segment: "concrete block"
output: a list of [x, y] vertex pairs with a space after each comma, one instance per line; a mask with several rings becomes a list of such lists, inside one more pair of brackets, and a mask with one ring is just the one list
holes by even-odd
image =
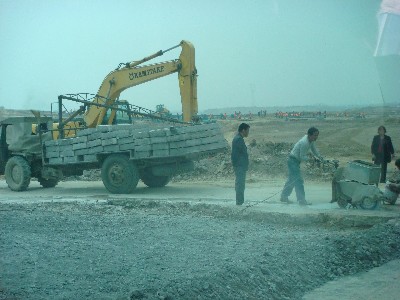
[[71, 143], [70, 145], [62, 145], [58, 146], [59, 148], [59, 152], [69, 151], [70, 149], [72, 152], [73, 148]]
[[131, 150], [135, 149], [135, 147], [134, 143], [129, 143], [124, 144], [119, 144], [119, 149], [122, 151]]
[[101, 153], [104, 151], [103, 148], [103, 146], [95, 146], [97, 147], [89, 148], [88, 154], [92, 154]]
[[165, 157], [169, 156], [170, 152], [169, 154], [169, 149], [161, 149], [157, 150], [153, 150], [152, 157]]
[[57, 145], [47, 145], [46, 147], [45, 145], [46, 152], [59, 152], [59, 146]]
[[67, 156], [69, 157], [64, 157], [64, 164], [72, 163], [76, 163], [81, 161], [83, 161], [79, 159], [79, 156], [71, 156], [73, 157]]
[[105, 140], [116, 137], [117, 131], [108, 131], [110, 132], [105, 132], [101, 134], [100, 138], [103, 140]]
[[135, 146], [135, 149], [134, 150], [139, 152], [144, 151], [148, 151], [152, 150], [152, 145], [148, 144], [150, 145], [141, 145]]
[[147, 138], [149, 137], [149, 133], [147, 132], [140, 131], [138, 132], [133, 132], [133, 137], [134, 135], [135, 139]]
[[60, 151], [60, 157], [73, 156], [74, 156], [74, 151], [71, 149], [66, 149], [68, 150]]
[[169, 136], [172, 135], [171, 129], [171, 127], [173, 131], [175, 129], [173, 129], [174, 127], [172, 126], [168, 128], [164, 128], [160, 129], [163, 130], [165, 134], [165, 136]]
[[149, 135], [151, 138], [156, 137], [165, 137], [165, 131], [163, 130], [158, 129], [156, 130], [151, 130], [149, 131]]
[[170, 149], [175, 149], [179, 148], [178, 143], [179, 142], [169, 142], [168, 144]]
[[82, 142], [82, 143], [73, 144], [72, 147], [73, 150], [83, 149], [88, 148], [87, 145], [87, 143], [86, 142]]
[[62, 146], [65, 145], [71, 145], [73, 143], [73, 139], [75, 138], [70, 138], [68, 139], [60, 139], [56, 141], [58, 141], [58, 145]]
[[101, 145], [102, 144], [102, 140], [101, 139], [97, 139], [95, 140], [91, 140], [87, 142], [87, 147], [90, 148]]
[[72, 142], [72, 144], [74, 144], [83, 143], [88, 141], [88, 137], [86, 136], [81, 136], [79, 137], [71, 138]]
[[185, 133], [181, 133], [183, 134], [178, 134], [172, 135], [167, 137], [167, 141], [169, 142], [173, 142], [180, 141], [188, 139], [188, 137], [189, 135]]
[[133, 136], [130, 130], [120, 130], [116, 132], [115, 133], [115, 137], [119, 139], [121, 138], [132, 137], [133, 139]]
[[151, 137], [150, 139], [152, 144], [163, 143], [167, 143], [168, 141], [167, 142], [167, 138], [166, 136], [162, 137], [163, 136], [160, 136], [156, 137]]
[[152, 145], [152, 150], [168, 150], [169, 148], [169, 144], [167, 143], [162, 143], [160, 144], [152, 144], [151, 147]]
[[117, 144], [117, 138], [113, 137], [114, 138], [102, 139], [102, 146], [115, 145]]
[[74, 151], [74, 155], [78, 156], [79, 155], [86, 155], [90, 154], [90, 152], [91, 148], [86, 148], [82, 149], [79, 149]]
[[100, 133], [98, 132], [102, 133], [111, 131], [111, 125], [99, 125], [95, 128], [97, 133]]
[[79, 130], [76, 135], [79, 136], [88, 136], [94, 133], [96, 129], [94, 128], [88, 128], [80, 130]]
[[58, 151], [49, 151], [47, 152], [46, 150], [45, 157], [48, 158], [56, 158], [61, 157], [60, 154], [60, 152]]
[[131, 124], [117, 124], [115, 125], [108, 125], [110, 126], [109, 130], [112, 131], [118, 131], [129, 130], [129, 131], [134, 129], [134, 126]]
[[58, 144], [57, 145], [57, 140], [51, 140], [49, 141], [45, 141], [44, 144], [47, 148], [48, 147], [57, 146]]
[[135, 139], [135, 145], [148, 145], [152, 143], [151, 139], [149, 138], [142, 138], [140, 139]]
[[119, 145], [126, 144], [134, 144], [135, 140], [132, 136], [128, 136], [130, 137], [126, 137], [118, 138], [118, 143]]
[[191, 139], [193, 140], [189, 140], [185, 141], [186, 147], [190, 147], [197, 146], [201, 145], [202, 143], [201, 139]]
[[90, 135], [88, 135], [88, 141], [92, 141], [94, 140], [101, 139], [103, 133], [102, 132], [98, 132], [96, 131]]
[[119, 152], [120, 150], [118, 143], [117, 145], [107, 145], [103, 147], [105, 153], [106, 152]]
[[63, 158], [59, 157], [57, 158], [50, 158], [48, 163], [51, 164], [57, 165], [59, 164], [63, 164]]

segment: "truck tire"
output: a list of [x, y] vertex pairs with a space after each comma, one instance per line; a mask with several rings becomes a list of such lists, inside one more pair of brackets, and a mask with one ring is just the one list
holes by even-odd
[[16, 191], [23, 191], [27, 189], [30, 183], [31, 177], [31, 168], [28, 162], [24, 157], [18, 156], [14, 156], [7, 161], [5, 168], [5, 178], [8, 185], [11, 190]]
[[141, 176], [141, 179], [145, 185], [151, 188], [158, 187], [163, 187], [168, 184], [170, 180], [170, 176], [156, 176], [151, 173], [151, 171], [144, 171]]
[[129, 160], [127, 156], [120, 154], [114, 154], [107, 157], [104, 161], [102, 165], [101, 174], [102, 180], [104, 185], [109, 192], [116, 194], [127, 194], [132, 192], [136, 187], [138, 183], [139, 179], [139, 174], [138, 170], [136, 166], [133, 162]]
[[38, 177], [38, 181], [43, 188], [50, 188], [54, 187], [58, 184], [59, 180], [59, 179], [52, 178], [50, 179], [46, 179], [42, 177]]

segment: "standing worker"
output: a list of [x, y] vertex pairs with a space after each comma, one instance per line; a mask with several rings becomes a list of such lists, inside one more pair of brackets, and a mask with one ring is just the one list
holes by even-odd
[[320, 160], [322, 161], [323, 159], [315, 146], [314, 142], [317, 140], [319, 133], [318, 128], [312, 127], [308, 129], [307, 134], [296, 143], [291, 151], [287, 162], [288, 168], [288, 178], [282, 191], [280, 201], [284, 203], [292, 203], [288, 198], [292, 192], [294, 187], [296, 194], [297, 200], [300, 205], [310, 205], [311, 203], [307, 202], [305, 198], [304, 183], [301, 173], [300, 166], [300, 162], [308, 160], [308, 153], [311, 151], [312, 154]]
[[235, 174], [235, 181], [236, 201], [236, 205], [242, 205], [244, 202], [244, 194], [245, 186], [246, 172], [248, 169], [249, 161], [248, 157], [247, 148], [244, 141], [244, 137], [248, 137], [250, 126], [245, 123], [241, 123], [238, 128], [238, 132], [234, 137], [232, 141], [232, 148], [231, 159]]
[[394, 158], [394, 150], [392, 142], [390, 137], [386, 135], [386, 130], [385, 126], [378, 126], [378, 135], [375, 135], [372, 142], [371, 147], [372, 160], [375, 165], [380, 165], [381, 167], [380, 183], [386, 183], [387, 164], [390, 163], [392, 158]]

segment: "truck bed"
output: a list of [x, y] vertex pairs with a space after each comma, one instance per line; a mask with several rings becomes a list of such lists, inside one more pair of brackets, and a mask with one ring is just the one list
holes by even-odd
[[44, 164], [51, 166], [60, 166], [78, 164], [91, 164], [99, 162], [101, 156], [114, 153], [125, 153], [129, 154], [130, 159], [135, 161], [146, 160], [162, 159], [166, 161], [178, 158], [183, 158], [193, 160], [201, 158], [202, 156], [220, 152], [227, 148], [228, 144], [224, 137], [218, 124], [208, 124], [185, 126], [176, 126], [154, 129], [147, 127], [138, 129], [135, 125], [102, 125], [95, 128], [84, 129], [78, 132], [76, 137], [71, 138], [47, 141], [44, 144]]

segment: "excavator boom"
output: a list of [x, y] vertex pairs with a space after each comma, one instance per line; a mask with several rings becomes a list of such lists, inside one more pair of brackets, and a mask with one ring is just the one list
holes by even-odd
[[[195, 65], [195, 51], [193, 45], [187, 41], [182, 41], [179, 45], [164, 51], [160, 51], [141, 60], [127, 63], [122, 68], [118, 68], [107, 75], [103, 81], [98, 91], [97, 95], [101, 96], [98, 103], [110, 106], [118, 99], [122, 91], [131, 87], [178, 72], [178, 79], [182, 105], [183, 121], [188, 122], [192, 121], [192, 118], [198, 113], [197, 96], [197, 71]], [[91, 105], [84, 116], [84, 120], [87, 127], [95, 127], [103, 123], [107, 108], [101, 106]], [[179, 59], [149, 65], [139, 66], [143, 63], [161, 55], [166, 52], [179, 46], [183, 47]], [[106, 121], [111, 124], [113, 120]]]

